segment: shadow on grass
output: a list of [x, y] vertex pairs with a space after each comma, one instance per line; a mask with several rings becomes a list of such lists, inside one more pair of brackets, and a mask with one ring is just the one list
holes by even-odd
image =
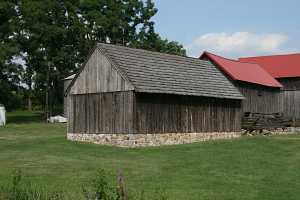
[[22, 123], [32, 123], [43, 122], [43, 112], [39, 111], [31, 111], [33, 112], [25, 111], [13, 111], [15, 112], [11, 112], [7, 113], [7, 123], [21, 124]]

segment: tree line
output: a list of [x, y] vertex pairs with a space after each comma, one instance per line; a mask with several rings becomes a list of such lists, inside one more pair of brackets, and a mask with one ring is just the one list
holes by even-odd
[[45, 105], [48, 100], [52, 112], [58, 112], [62, 108], [63, 98], [63, 79], [67, 76], [75, 73], [86, 58], [88, 52], [96, 42], [101, 42], [121, 45], [180, 55], [186, 55], [185, 49], [177, 42], [164, 39], [156, 32], [152, 18], [158, 11], [152, 0], [29, 0], [2, 0], [0, 4], [0, 104], [4, 104], [8, 110], [23, 108], [32, 109], [32, 105], [40, 109], [45, 109]]

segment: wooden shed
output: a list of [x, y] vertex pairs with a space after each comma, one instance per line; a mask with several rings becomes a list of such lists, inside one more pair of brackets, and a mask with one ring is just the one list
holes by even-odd
[[280, 93], [282, 85], [261, 67], [259, 65], [225, 58], [208, 52], [204, 52], [199, 59], [208, 60], [218, 67], [239, 90], [245, 97], [245, 99], [242, 104], [242, 111], [245, 113], [256, 113], [267, 114], [278, 113], [282, 112], [282, 106]]
[[[74, 74], [72, 75], [71, 75], [65, 78], [64, 81], [64, 93], [66, 93], [67, 88], [68, 88], [72, 81], [75, 76], [75, 74]], [[68, 97], [69, 99], [69, 95], [64, 95], [64, 103], [63, 101], [64, 107], [64, 117], [67, 117], [68, 111], [69, 101]]]
[[299, 120], [300, 118], [300, 52], [295, 54], [278, 55], [264, 56], [252, 57], [240, 58], [239, 61], [254, 63], [259, 65], [269, 73], [273, 77], [279, 82], [283, 85], [281, 94], [282, 106], [282, 111], [285, 117], [290, 117]]
[[70, 96], [70, 107], [68, 111], [68, 130], [67, 137], [71, 140], [92, 142], [102, 144], [125, 146], [139, 146], [186, 143], [211, 139], [239, 137], [241, 125], [241, 101], [243, 97], [236, 87], [214, 66], [209, 62], [193, 58], [178, 56], [107, 44], [97, 44], [91, 52], [86, 62], [72, 81], [65, 94]]

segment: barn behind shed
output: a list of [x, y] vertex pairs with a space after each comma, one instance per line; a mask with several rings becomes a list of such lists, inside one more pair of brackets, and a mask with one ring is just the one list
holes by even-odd
[[281, 91], [282, 85], [267, 72], [263, 68], [256, 64], [244, 62], [239, 61], [225, 58], [208, 52], [204, 52], [199, 59], [208, 60], [216, 66], [228, 77], [244, 96], [245, 98], [242, 104], [242, 109], [243, 113], [256, 113], [267, 114], [278, 113], [282, 112], [282, 105], [280, 93]]
[[[66, 93], [67, 88], [68, 88], [75, 76], [75, 74], [71, 75], [65, 78], [64, 81], [64, 93]], [[67, 117], [68, 112], [69, 100], [69, 96], [68, 94], [64, 96], [64, 100], [63, 104], [64, 108], [64, 117]]]
[[283, 109], [282, 111], [285, 117], [290, 117], [298, 121], [298, 127], [300, 124], [300, 52], [295, 54], [278, 55], [264, 56], [252, 57], [240, 58], [239, 61], [254, 63], [259, 64], [263, 68], [283, 85], [281, 96], [282, 103]]
[[214, 66], [209, 62], [193, 58], [172, 55], [106, 44], [97, 44], [79, 73], [75, 77], [65, 93], [70, 96], [70, 106], [68, 112], [68, 139], [72, 140], [92, 142], [102, 144], [125, 146], [139, 146], [186, 143], [210, 139], [239, 137], [241, 126], [241, 100], [244, 98], [235, 86]]

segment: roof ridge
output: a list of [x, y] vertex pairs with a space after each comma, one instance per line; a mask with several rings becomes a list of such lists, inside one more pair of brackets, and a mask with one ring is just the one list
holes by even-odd
[[240, 59], [255, 58], [261, 58], [268, 57], [272, 57], [287, 56], [296, 55], [300, 55], [300, 53], [288, 53], [286, 54], [279, 54], [269, 55], [255, 56], [243, 57], [237, 58]]
[[220, 58], [231, 61], [240, 63], [244, 63], [249, 64], [256, 65], [262, 68], [259, 64], [250, 62], [243, 61], [227, 58], [216, 54], [206, 51], [204, 51], [204, 53], [211, 54]]
[[126, 49], [136, 50], [146, 53], [144, 52], [151, 53], [158, 55], [165, 55], [181, 58], [185, 58], [193, 60], [199, 62], [199, 61], [202, 62], [208, 62], [204, 60], [199, 60], [199, 58], [192, 57], [188, 56], [178, 55], [162, 52], [154, 51], [150, 50], [146, 50], [141, 48], [130, 47], [118, 44], [102, 43], [98, 42], [97, 45], [97, 46], [102, 45], [106, 46], [104, 45], [115, 47], [117, 47], [115, 46], [120, 47]]

